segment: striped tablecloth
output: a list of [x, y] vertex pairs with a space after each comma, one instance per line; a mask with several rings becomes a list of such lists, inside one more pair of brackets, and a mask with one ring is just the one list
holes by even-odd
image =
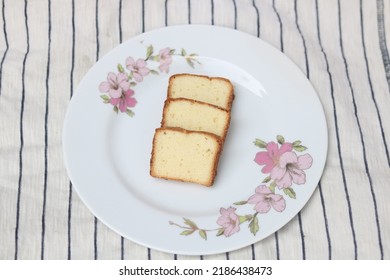
[[[390, 1], [384, 0], [186, 0], [1, 0], [0, 22], [0, 259], [390, 259], [390, 91]], [[327, 164], [317, 189], [306, 207], [289, 223], [275, 234], [260, 242], [240, 250], [211, 256], [186, 256], [163, 253], [128, 241], [112, 231], [94, 217], [78, 197], [67, 175], [62, 155], [62, 129], [64, 117], [70, 99], [82, 77], [97, 60], [120, 43], [140, 33], [166, 26], [178, 24], [200, 24], [224, 26], [257, 36], [280, 50], [300, 67], [317, 91], [325, 110], [329, 133], [329, 150]]]

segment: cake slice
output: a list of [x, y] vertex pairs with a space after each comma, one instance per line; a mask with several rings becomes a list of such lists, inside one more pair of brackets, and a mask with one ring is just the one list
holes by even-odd
[[197, 183], [206, 186], [212, 186], [217, 172], [217, 168], [222, 145], [220, 137], [206, 132], [190, 131], [178, 128], [157, 128], [154, 136], [152, 154], [150, 165], [150, 173], [152, 177]]
[[177, 74], [170, 77], [169, 81], [167, 97], [170, 98], [184, 98], [196, 100], [215, 105], [224, 109], [230, 110], [234, 97], [233, 86], [229, 80], [221, 77], [212, 77], [190, 74]]
[[171, 98], [165, 101], [161, 126], [164, 127], [177, 127], [194, 131], [202, 131], [212, 133], [220, 137], [224, 141], [226, 135], [230, 124], [230, 113], [226, 110], [211, 104], [184, 98], [171, 99]]

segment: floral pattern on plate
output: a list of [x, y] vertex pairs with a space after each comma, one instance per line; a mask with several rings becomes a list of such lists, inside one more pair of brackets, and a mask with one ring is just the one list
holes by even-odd
[[[254, 193], [248, 199], [236, 202], [226, 208], [220, 207], [220, 215], [216, 221], [217, 227], [213, 229], [207, 229], [201, 228], [193, 221], [187, 218], [183, 218], [183, 224], [175, 223], [171, 221], [169, 223], [184, 230], [179, 234], [187, 236], [197, 232], [201, 238], [207, 240], [208, 233], [216, 230], [216, 236], [223, 236], [228, 237], [239, 232], [243, 223], [248, 223], [248, 228], [254, 236], [260, 230], [259, 221], [259, 216], [270, 211], [282, 212], [286, 209], [287, 203], [286, 199], [296, 199], [296, 194], [293, 188], [296, 185], [303, 185], [306, 181], [306, 175], [305, 171], [311, 167], [313, 162], [311, 155], [307, 153], [301, 154], [308, 148], [301, 144], [300, 140], [292, 142], [286, 142], [283, 136], [279, 135], [276, 138], [277, 142], [272, 141], [268, 143], [259, 139], [254, 140], [254, 144], [262, 150], [255, 155], [254, 162], [262, 167], [261, 172], [267, 176], [263, 180], [260, 185], [256, 187]], [[253, 205], [252, 212], [245, 214], [237, 214], [238, 207], [244, 205]]]
[[104, 103], [113, 105], [113, 110], [117, 113], [125, 113], [130, 116], [134, 116], [134, 112], [130, 108], [136, 107], [137, 101], [134, 97], [135, 92], [132, 88], [136, 86], [139, 83], [143, 82], [145, 77], [151, 74], [157, 75], [161, 73], [169, 73], [169, 68], [173, 61], [172, 56], [178, 56], [184, 58], [190, 67], [195, 68], [195, 63], [200, 64], [195, 53], [187, 54], [186, 50], [182, 48], [180, 52], [168, 47], [162, 49], [155, 53], [153, 45], [149, 45], [146, 49], [146, 54], [145, 58], [140, 58], [136, 59], [130, 56], [125, 61], [125, 67], [120, 63], [117, 64], [118, 73], [109, 72], [105, 81], [101, 82], [99, 86], [99, 91], [104, 94], [100, 95]]

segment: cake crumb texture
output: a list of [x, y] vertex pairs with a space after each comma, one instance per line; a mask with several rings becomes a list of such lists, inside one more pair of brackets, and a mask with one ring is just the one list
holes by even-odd
[[217, 169], [221, 148], [221, 140], [219, 136], [204, 132], [190, 131], [178, 128], [158, 128], [156, 130], [153, 142], [153, 147], [151, 165], [151, 176], [155, 177], [196, 183], [207, 186], [211, 186], [213, 184]]
[[183, 98], [178, 98], [176, 99], [167, 99], [164, 106], [162, 123], [161, 124], [162, 127], [178, 127], [194, 131], [203, 131], [215, 134], [223, 139], [225, 139], [230, 122], [230, 112], [217, 106], [202, 102]]
[[221, 77], [211, 77], [199, 75], [187, 74], [177, 74], [170, 77], [168, 89], [168, 98], [186, 98], [204, 102], [215, 105], [227, 110], [230, 110], [234, 97], [234, 93], [233, 86], [229, 80]]

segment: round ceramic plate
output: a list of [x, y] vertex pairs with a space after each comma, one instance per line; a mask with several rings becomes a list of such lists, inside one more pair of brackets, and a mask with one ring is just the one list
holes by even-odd
[[[290, 221], [306, 204], [316, 187], [324, 167], [327, 151], [327, 128], [323, 110], [318, 97], [310, 83], [297, 67], [279, 51], [255, 37], [233, 30], [219, 27], [190, 25], [169, 27], [141, 34], [120, 45], [97, 62], [84, 77], [70, 103], [64, 124], [63, 145], [66, 165], [72, 182], [79, 196], [97, 218], [119, 234], [135, 242], [154, 249], [177, 254], [201, 255], [212, 254], [235, 250], [259, 241], [278, 230]], [[152, 141], [155, 131], [160, 125], [169, 77], [177, 73], [190, 73], [229, 78], [234, 85], [235, 95], [231, 115], [231, 124], [219, 163], [218, 174], [212, 188], [194, 184], [153, 178], [149, 175]]]

